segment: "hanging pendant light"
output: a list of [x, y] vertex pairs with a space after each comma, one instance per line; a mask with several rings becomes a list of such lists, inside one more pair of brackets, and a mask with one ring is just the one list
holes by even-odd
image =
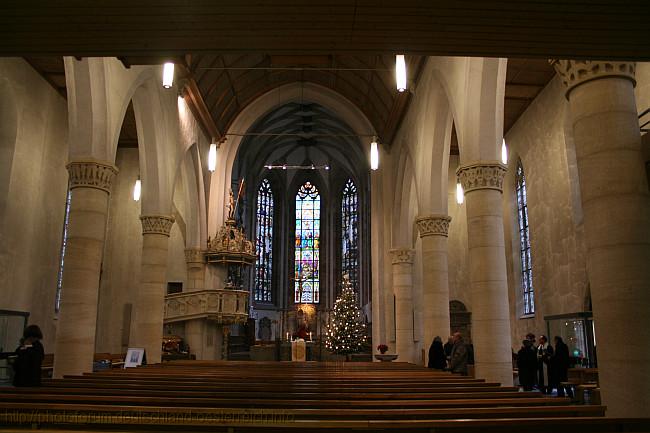
[[217, 157], [217, 144], [213, 141], [210, 145], [208, 157], [208, 170], [213, 173], [216, 169]]
[[464, 192], [461, 183], [458, 182], [456, 188], [456, 200], [459, 205], [464, 203]]
[[501, 162], [505, 165], [507, 165], [508, 159], [508, 153], [506, 143], [504, 138], [503, 140], [501, 150]]
[[370, 165], [372, 170], [377, 170], [379, 166], [379, 156], [377, 139], [378, 138], [374, 137], [371, 143], [370, 152]]
[[163, 77], [162, 84], [164, 88], [171, 88], [173, 84], [174, 74], [174, 63], [168, 62], [164, 64], [163, 69]]
[[135, 182], [133, 190], [133, 200], [137, 202], [138, 201], [140, 200], [141, 192], [141, 181], [139, 175], [137, 179]]
[[405, 55], [396, 55], [396, 84], [398, 92], [404, 92], [407, 87], [406, 69], [405, 62]]

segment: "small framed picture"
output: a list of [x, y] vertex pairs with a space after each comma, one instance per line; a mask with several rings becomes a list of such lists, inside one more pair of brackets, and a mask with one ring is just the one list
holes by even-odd
[[145, 348], [128, 348], [126, 356], [124, 362], [124, 368], [135, 367], [142, 365], [145, 359]]

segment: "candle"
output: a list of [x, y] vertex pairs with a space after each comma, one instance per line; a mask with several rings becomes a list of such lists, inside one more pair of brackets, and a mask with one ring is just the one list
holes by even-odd
[[287, 341], [289, 341], [289, 332], [287, 332], [286, 337], [287, 335], [286, 339], [287, 337]]
[[309, 334], [309, 338], [311, 342], [312, 340], [312, 333], [310, 330]]

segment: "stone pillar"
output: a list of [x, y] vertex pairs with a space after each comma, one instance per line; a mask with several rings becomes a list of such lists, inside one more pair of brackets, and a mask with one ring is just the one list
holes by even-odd
[[395, 316], [396, 338], [396, 351], [398, 355], [398, 361], [414, 363], [415, 359], [414, 355], [413, 310], [412, 292], [413, 286], [413, 261], [414, 251], [411, 249], [392, 249], [390, 252], [392, 267], [393, 290], [395, 297]]
[[422, 247], [423, 293], [423, 333], [426, 362], [428, 362], [428, 349], [435, 336], [440, 336], [445, 343], [450, 331], [449, 293], [448, 276], [448, 255], [447, 244], [448, 230], [451, 217], [444, 215], [429, 215], [416, 218], [417, 226], [421, 237]]
[[166, 288], [166, 271], [168, 256], [168, 244], [170, 232], [174, 221], [174, 217], [161, 215], [144, 215], [140, 217], [143, 229], [142, 258], [140, 284], [135, 311], [135, 321], [132, 329], [134, 334], [133, 343], [134, 347], [145, 347], [148, 364], [160, 363], [163, 331], [164, 300]]
[[472, 338], [474, 346], [476, 376], [491, 381], [499, 382], [508, 386], [513, 384], [513, 374], [509, 307], [502, 208], [502, 186], [506, 167], [497, 161], [485, 161], [478, 163], [458, 167], [457, 174], [465, 193], [470, 273], [470, 292], [472, 307]]
[[116, 167], [108, 162], [90, 161], [72, 161], [67, 165], [71, 197], [60, 311], [58, 320], [54, 364], [54, 377], [60, 378], [64, 375], [79, 374], [92, 371], [95, 346], [98, 294], [104, 245], [111, 184], [118, 171]]
[[[196, 248], [185, 250], [185, 254], [187, 266], [188, 281], [187, 292], [202, 291], [205, 286], [205, 254], [201, 249]], [[204, 319], [195, 319], [185, 322], [185, 336], [191, 352], [195, 355], [197, 360], [207, 359], [204, 355], [204, 347], [206, 343], [206, 338], [204, 331]]]
[[567, 87], [566, 96], [569, 100], [578, 167], [587, 251], [587, 269], [591, 291], [593, 314], [597, 341], [599, 377], [603, 403], [608, 406], [607, 415], [619, 417], [647, 417], [650, 406], [650, 313], [650, 200], [641, 149], [641, 143], [634, 91], [635, 64], [627, 62], [585, 61], [562, 60], [551, 62]]

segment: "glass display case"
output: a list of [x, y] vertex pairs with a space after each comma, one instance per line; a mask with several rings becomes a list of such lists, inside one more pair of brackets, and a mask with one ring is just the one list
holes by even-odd
[[549, 341], [551, 345], [555, 336], [560, 336], [568, 347], [571, 360], [571, 367], [596, 367], [595, 344], [595, 331], [591, 312], [578, 312], [568, 314], [545, 316]]

